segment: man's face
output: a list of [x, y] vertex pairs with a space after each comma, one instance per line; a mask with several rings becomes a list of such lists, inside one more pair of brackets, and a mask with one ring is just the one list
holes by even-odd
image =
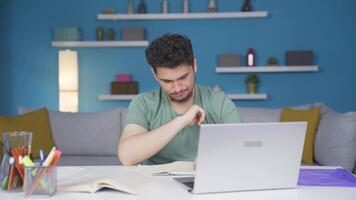
[[195, 83], [195, 76], [196, 66], [194, 63], [194, 69], [191, 65], [183, 64], [173, 69], [161, 67], [157, 67], [156, 70], [155, 76], [161, 87], [168, 95], [170, 99], [170, 101], [175, 102], [186, 102], [192, 97], [194, 89]]

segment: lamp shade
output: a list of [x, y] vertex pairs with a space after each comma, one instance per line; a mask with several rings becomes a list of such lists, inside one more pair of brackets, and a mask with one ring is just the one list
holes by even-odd
[[58, 59], [59, 79], [59, 110], [65, 112], [78, 112], [78, 64], [77, 51], [72, 51], [66, 50], [64, 51], [59, 51]]
[[64, 50], [66, 51], [59, 51], [59, 60], [58, 58], [59, 66], [59, 90], [62, 91], [77, 91], [78, 89], [78, 64], [77, 53], [78, 52], [74, 51]]

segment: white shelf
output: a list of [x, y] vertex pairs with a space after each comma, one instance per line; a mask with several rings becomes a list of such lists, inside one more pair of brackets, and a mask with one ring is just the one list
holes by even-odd
[[116, 100], [131, 100], [132, 98], [136, 96], [137, 95], [105, 95], [101, 94], [103, 95], [99, 95], [99, 100], [105, 101]]
[[148, 41], [52, 41], [51, 45], [53, 46], [51, 47], [147, 47], [148, 45]]
[[[232, 100], [263, 100], [267, 99], [267, 94], [227, 94], [228, 97]], [[99, 100], [106, 101], [118, 100], [125, 101], [133, 100], [131, 99], [137, 95], [105, 95], [101, 94], [103, 95], [99, 95]]]
[[232, 100], [266, 100], [267, 98], [267, 94], [227, 94], [228, 97]]
[[263, 18], [268, 16], [268, 15], [267, 11], [255, 11], [253, 12], [234, 12], [200, 13], [172, 13], [164, 14], [160, 13], [142, 14], [98, 14], [97, 18], [99, 19], [97, 20], [160, 20], [183, 19], [218, 19], [241, 18]]
[[260, 73], [279, 72], [314, 72], [318, 71], [318, 66], [258, 66], [256, 67], [217, 67], [216, 70], [217, 73]]

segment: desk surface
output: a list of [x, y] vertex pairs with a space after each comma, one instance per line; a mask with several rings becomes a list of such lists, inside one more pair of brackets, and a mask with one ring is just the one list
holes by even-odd
[[[260, 200], [286, 200], [314, 200], [318, 199], [329, 200], [354, 200], [356, 197], [356, 188], [326, 187], [299, 187], [295, 189], [272, 190], [260, 191], [236, 192], [195, 195], [188, 192], [185, 186], [173, 180], [172, 177], [164, 176], [154, 176], [155, 182], [144, 188], [144, 192], [139, 196], [132, 195], [115, 191], [107, 190], [98, 192], [94, 194], [88, 193], [65, 193], [57, 192], [54, 196], [49, 199], [54, 200], [61, 200], [69, 199], [73, 200], [78, 199], [85, 199], [89, 200], [93, 199], [97, 200], [104, 199], [118, 199], [122, 200], [139, 199], [173, 199], [182, 200], [186, 199], [203, 200], [212, 200], [237, 199]], [[99, 173], [105, 175], [122, 170], [130, 169], [122, 166], [87, 166], [83, 167], [58, 167], [58, 185], [59, 183], [80, 170], [87, 170], [93, 173]], [[0, 192], [0, 199], [5, 200], [24, 199], [24, 193], [12, 193]], [[332, 168], [330, 167], [322, 167], [325, 168]], [[43, 198], [37, 198], [39, 199], [43, 200]], [[30, 198], [31, 200], [36, 198]]]

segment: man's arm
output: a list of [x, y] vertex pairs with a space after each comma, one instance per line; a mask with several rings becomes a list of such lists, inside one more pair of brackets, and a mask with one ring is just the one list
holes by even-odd
[[141, 126], [134, 124], [130, 124], [126, 125], [122, 134], [121, 138], [119, 142], [118, 153], [119, 158], [123, 165], [135, 165], [143, 161], [148, 159], [157, 153], [169, 143], [176, 135], [182, 129], [187, 126], [196, 124], [200, 125], [204, 121], [205, 117], [205, 111], [200, 107], [194, 104], [185, 114], [176, 118], [164, 125], [156, 129], [149, 132]]

